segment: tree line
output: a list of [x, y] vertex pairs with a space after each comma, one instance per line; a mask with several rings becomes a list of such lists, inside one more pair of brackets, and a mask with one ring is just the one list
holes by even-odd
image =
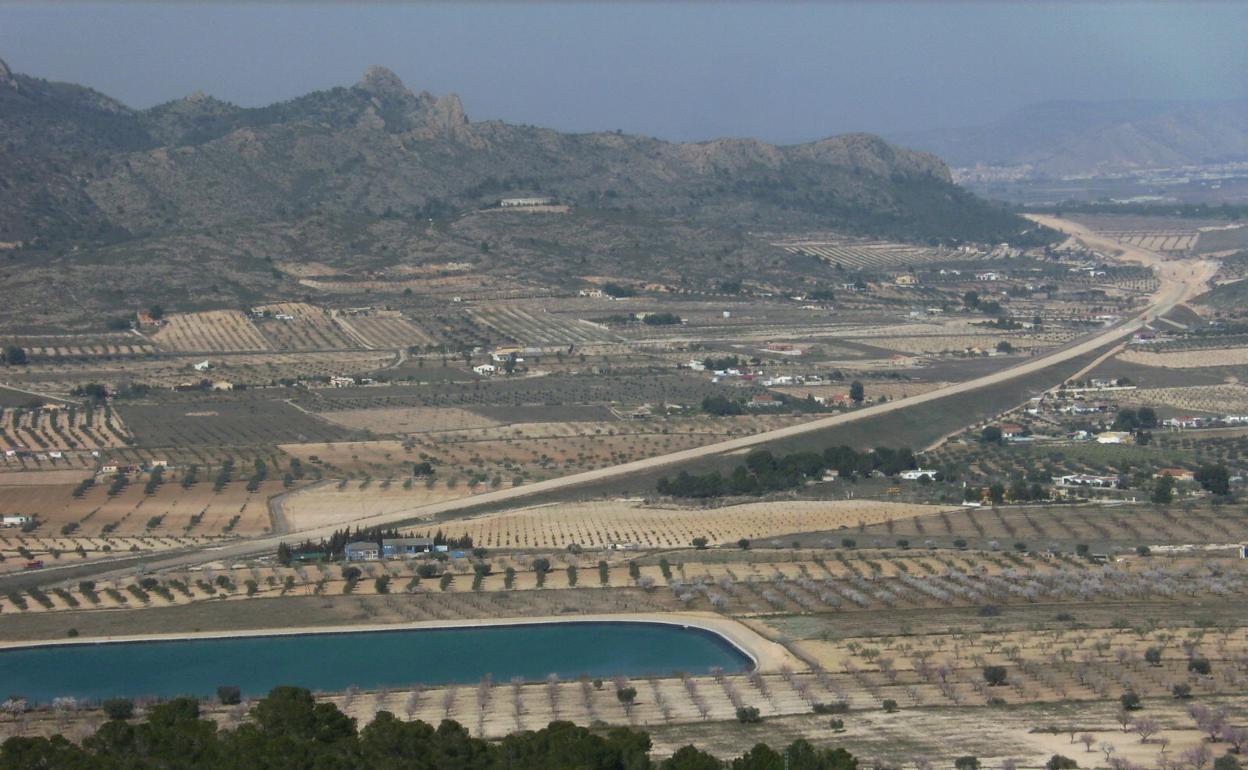
[[690, 745], [661, 762], [650, 759], [651, 739], [645, 732], [622, 727], [592, 730], [559, 720], [540, 730], [517, 732], [495, 742], [473, 737], [462, 725], [447, 719], [436, 727], [421, 721], [404, 722], [388, 711], [381, 711], [362, 729], [332, 703], [318, 702], [306, 688], [277, 687], [252, 707], [249, 720], [233, 729], [221, 729], [215, 722], [202, 717], [197, 700], [182, 697], [150, 708], [145, 722], [129, 722], [129, 711], [113, 710], [108, 721], [78, 746], [59, 734], [51, 737], [11, 737], [0, 746], [0, 770], [113, 770], [253, 770], [358, 770], [669, 770], [857, 770], [857, 759], [843, 749], [818, 749], [800, 738], [780, 752], [760, 743], [741, 757], [724, 762]]
[[[306, 540], [293, 545], [283, 542], [278, 545], [278, 557], [282, 564], [288, 564], [297, 556], [319, 554], [329, 560], [340, 559], [344, 557], [346, 547], [349, 543], [362, 542], [374, 542], [380, 547], [384, 539], [393, 539], [417, 536], [411, 533], [403, 534], [396, 528], [370, 527], [366, 528], [356, 527], [353, 532], [349, 527], [335, 531], [327, 538], [323, 538], [317, 541]], [[472, 536], [450, 537], [439, 528], [432, 537], [434, 546], [444, 545], [450, 548], [465, 549], [473, 548]]]
[[747, 455], [744, 463], [737, 466], [725, 477], [719, 470], [697, 475], [682, 471], [673, 478], [661, 477], [655, 486], [659, 494], [677, 497], [708, 498], [729, 495], [755, 495], [798, 487], [810, 480], [820, 480], [827, 471], [835, 471], [841, 479], [866, 477], [878, 472], [886, 476], [894, 476], [904, 470], [917, 468], [917, 462], [911, 448], [894, 449], [883, 447], [861, 452], [845, 445], [827, 447], [821, 452], [807, 451], [791, 453], [776, 457], [768, 450], [754, 450]]

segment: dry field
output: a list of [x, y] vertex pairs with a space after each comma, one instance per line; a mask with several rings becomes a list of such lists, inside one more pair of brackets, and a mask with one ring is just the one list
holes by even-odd
[[1248, 386], [1236, 383], [1229, 384], [1183, 387], [1140, 389], [1124, 393], [1121, 398], [1124, 404], [1143, 404], [1218, 414], [1242, 414], [1248, 411]]
[[360, 409], [318, 412], [317, 416], [352, 429], [372, 431], [376, 433], [405, 434], [428, 433], [494, 427], [502, 423], [466, 409], [451, 407], [411, 407], [404, 408]]
[[[531, 422], [414, 435], [405, 441], [390, 440], [357, 442], [281, 444], [281, 450], [306, 462], [314, 457], [341, 472], [360, 472], [384, 475], [404, 463], [431, 461], [441, 482], [475, 473], [499, 474], [509, 483], [515, 474], [544, 478], [576, 470], [601, 467], [699, 446], [734, 436], [746, 435], [809, 420], [812, 416], [764, 415], [729, 418], [698, 418], [667, 421], [649, 420], [606, 422]], [[361, 424], [374, 424], [369, 414], [360, 414]]]
[[1190, 250], [1195, 244], [1200, 235], [1199, 229], [1144, 230], [1097, 230], [1102, 235], [1127, 244], [1158, 252], [1184, 252]]
[[[865, 395], [869, 400], [884, 396], [891, 400], [918, 395], [945, 387], [951, 383], [936, 381], [916, 381], [912, 382], [882, 381], [877, 382], [863, 381]], [[769, 389], [800, 399], [812, 394], [817, 398], [832, 398], [838, 396], [848, 397], [849, 384], [802, 386], [777, 386]]]
[[36, 410], [0, 409], [0, 441], [7, 446], [25, 446], [41, 454], [51, 451], [104, 449], [125, 445], [128, 433], [120, 416], [107, 406], [100, 408], [85, 408], [73, 406], [65, 408], [44, 408]]
[[357, 337], [367, 341], [368, 347], [390, 349], [432, 345], [437, 343], [436, 339], [429, 333], [403, 317], [396, 311], [376, 311], [366, 314], [338, 315], [337, 321], [352, 330]]
[[148, 355], [158, 351], [146, 338], [130, 332], [118, 332], [86, 335], [65, 334], [61, 335], [16, 335], [4, 340], [5, 344], [21, 346], [29, 356], [39, 359], [71, 357], [108, 357]]
[[1248, 346], [1235, 348], [1186, 350], [1182, 351], [1158, 352], [1140, 349], [1127, 349], [1117, 357], [1121, 360], [1130, 363], [1153, 367], [1177, 368], [1182, 369], [1224, 366], [1237, 366], [1248, 365]]
[[0, 514], [37, 514], [40, 526], [33, 534], [37, 536], [64, 534], [79, 537], [163, 535], [173, 534], [254, 536], [267, 533], [271, 526], [267, 505], [267, 498], [284, 490], [280, 481], [265, 481], [255, 493], [247, 492], [243, 481], [233, 481], [220, 492], [213, 492], [212, 482], [201, 474], [200, 481], [187, 490], [176, 480], [165, 481], [152, 495], [144, 494], [144, 480], [135, 479], [115, 496], [108, 495], [111, 479], [103, 478], [79, 497], [73, 497], [74, 485], [25, 485], [0, 488]]
[[833, 530], [933, 513], [935, 507], [866, 501], [801, 501], [746, 504], [703, 509], [647, 506], [633, 500], [596, 503], [563, 503], [443, 523], [447, 535], [471, 535], [475, 544], [492, 548], [563, 548], [574, 543], [586, 548], [601, 548], [616, 545], [643, 548], [688, 547], [694, 537], [707, 537], [711, 543], [733, 543], [742, 538], [762, 540], [790, 533]]
[[275, 349], [291, 351], [346, 349], [369, 347], [367, 342], [338, 320], [333, 312], [307, 303], [280, 303], [260, 306], [254, 309], [264, 312], [292, 316], [290, 320], [267, 318], [254, 323]]
[[344, 485], [339, 482], [325, 482], [284, 495], [276, 503], [289, 530], [295, 532], [331, 525], [359, 522], [366, 526], [368, 517], [391, 513], [470, 494], [472, 490], [465, 484], [452, 489], [441, 483], [428, 488], [423, 479], [409, 479], [372, 481], [361, 487], [366, 482], [351, 480]]
[[790, 253], [817, 257], [834, 265], [839, 264], [850, 270], [861, 269], [878, 270], [916, 266], [955, 259], [964, 260], [972, 257], [924, 247], [897, 243], [824, 240], [789, 240], [771, 244]]
[[469, 312], [476, 320], [494, 329], [504, 336], [525, 345], [536, 346], [566, 346], [594, 343], [607, 343], [619, 341], [619, 337], [601, 326], [586, 321], [547, 312], [529, 312], [518, 307], [509, 305], [494, 305], [471, 309]]
[[222, 352], [272, 350], [271, 346], [260, 332], [242, 312], [233, 310], [216, 310], [195, 313], [173, 314], [166, 318], [166, 325], [151, 335], [151, 339], [166, 350], [192, 352]]
[[[339, 351], [333, 352], [216, 354], [171, 358], [99, 361], [67, 360], [30, 365], [11, 380], [44, 392], [66, 394], [83, 383], [95, 381], [113, 385], [125, 382], [137, 382], [164, 387], [195, 383], [205, 378], [254, 385], [270, 385], [282, 378], [297, 379], [366, 374], [395, 363], [395, 354], [391, 351]], [[196, 371], [191, 366], [206, 359], [210, 361], [212, 368], [205, 372]]]

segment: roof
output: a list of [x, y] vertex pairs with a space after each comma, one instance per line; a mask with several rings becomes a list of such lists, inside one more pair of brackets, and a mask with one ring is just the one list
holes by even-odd
[[369, 541], [361, 541], [347, 544], [344, 549], [348, 551], [365, 550], [376, 550], [380, 547], [376, 543]]
[[434, 542], [432, 538], [424, 537], [413, 537], [409, 538], [385, 538], [382, 542], [383, 546], [403, 546], [407, 545], [432, 546]]

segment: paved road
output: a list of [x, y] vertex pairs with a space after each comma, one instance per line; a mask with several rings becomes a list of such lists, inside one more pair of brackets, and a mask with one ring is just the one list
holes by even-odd
[[1078, 224], [1050, 217], [1032, 217], [1042, 223], [1078, 236], [1092, 247], [1154, 268], [1161, 284], [1148, 305], [1135, 316], [1079, 342], [1000, 371], [921, 394], [770, 431], [641, 460], [506, 489], [406, 509], [285, 535], [274, 535], [191, 553], [172, 554], [145, 559], [147, 569], [179, 568], [207, 561], [229, 561], [275, 550], [281, 540], [322, 538], [345, 526], [388, 526], [487, 505], [520, 500], [537, 494], [566, 489], [716, 455], [737, 452], [780, 440], [815, 432], [1007, 382], [1102, 348], [1138, 330], [1147, 322], [1203, 291], [1218, 265], [1200, 260], [1166, 260], [1158, 254], [1098, 237]]

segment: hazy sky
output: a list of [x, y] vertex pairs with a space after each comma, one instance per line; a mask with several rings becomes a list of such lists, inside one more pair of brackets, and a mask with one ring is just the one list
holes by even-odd
[[137, 108], [176, 98], [197, 89], [242, 105], [257, 105], [357, 80], [368, 64], [381, 64], [397, 72], [414, 91], [459, 92], [471, 120], [496, 118], [569, 130], [623, 129], [678, 140], [750, 135], [778, 142], [800, 141], [852, 130], [887, 132], [975, 124], [1031, 102], [1053, 99], [1248, 99], [1248, 3], [953, 3], [932, 1], [915, 3], [543, 4], [283, 4], [0, 4], [0, 57], [18, 72], [90, 85]]

